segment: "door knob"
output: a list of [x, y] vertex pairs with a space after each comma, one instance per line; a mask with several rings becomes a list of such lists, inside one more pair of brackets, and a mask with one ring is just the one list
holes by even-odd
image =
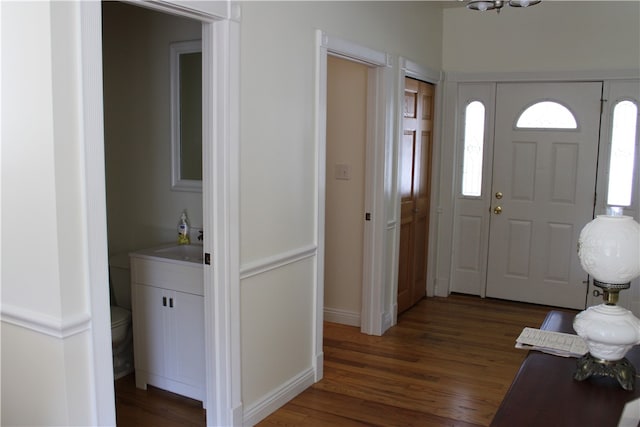
[[496, 214], [501, 214], [502, 210], [502, 207], [500, 206], [498, 206], [494, 208], [493, 212]]
[[495, 194], [495, 198], [498, 199], [502, 199], [503, 195], [503, 193], [501, 192], [496, 192]]

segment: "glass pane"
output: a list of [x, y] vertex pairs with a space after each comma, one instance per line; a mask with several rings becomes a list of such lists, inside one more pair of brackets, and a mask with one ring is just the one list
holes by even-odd
[[614, 107], [613, 114], [610, 161], [607, 204], [618, 206], [629, 206], [631, 202], [633, 176], [635, 152], [636, 129], [637, 113], [637, 106], [633, 103], [629, 101], [621, 101]]
[[516, 125], [517, 128], [537, 128], [560, 129], [577, 129], [577, 123], [573, 114], [565, 107], [557, 102], [547, 101], [541, 101], [527, 108], [520, 116]]
[[463, 196], [480, 196], [482, 188], [482, 175], [484, 137], [485, 107], [480, 101], [474, 101], [467, 105], [465, 112], [464, 147], [462, 189]]

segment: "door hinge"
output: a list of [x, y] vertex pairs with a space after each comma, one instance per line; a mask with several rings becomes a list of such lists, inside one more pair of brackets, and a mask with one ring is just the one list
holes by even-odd
[[365, 219], [366, 221], [370, 221], [371, 219], [371, 213], [367, 212], [366, 214], [365, 212]]
[[206, 265], [210, 265], [210, 253], [204, 253], [204, 262]]

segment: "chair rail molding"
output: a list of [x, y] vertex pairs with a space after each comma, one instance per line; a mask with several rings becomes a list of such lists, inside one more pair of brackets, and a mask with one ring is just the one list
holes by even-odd
[[306, 246], [253, 261], [242, 265], [240, 269], [240, 279], [242, 280], [274, 270], [297, 262], [306, 259], [314, 257], [317, 253], [317, 247], [314, 243]]
[[91, 316], [87, 313], [78, 313], [71, 315], [66, 315], [60, 318], [36, 312], [20, 307], [7, 304], [3, 304], [0, 314], [0, 321], [27, 329], [37, 333], [44, 334], [59, 339], [64, 339], [91, 330]]

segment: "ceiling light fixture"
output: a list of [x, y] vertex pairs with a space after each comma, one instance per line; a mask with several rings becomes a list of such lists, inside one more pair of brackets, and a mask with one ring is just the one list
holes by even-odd
[[489, 10], [495, 10], [499, 13], [502, 7], [506, 4], [513, 7], [526, 7], [530, 6], [535, 5], [541, 2], [543, 0], [470, 0], [465, 4], [468, 9], [484, 11]]

